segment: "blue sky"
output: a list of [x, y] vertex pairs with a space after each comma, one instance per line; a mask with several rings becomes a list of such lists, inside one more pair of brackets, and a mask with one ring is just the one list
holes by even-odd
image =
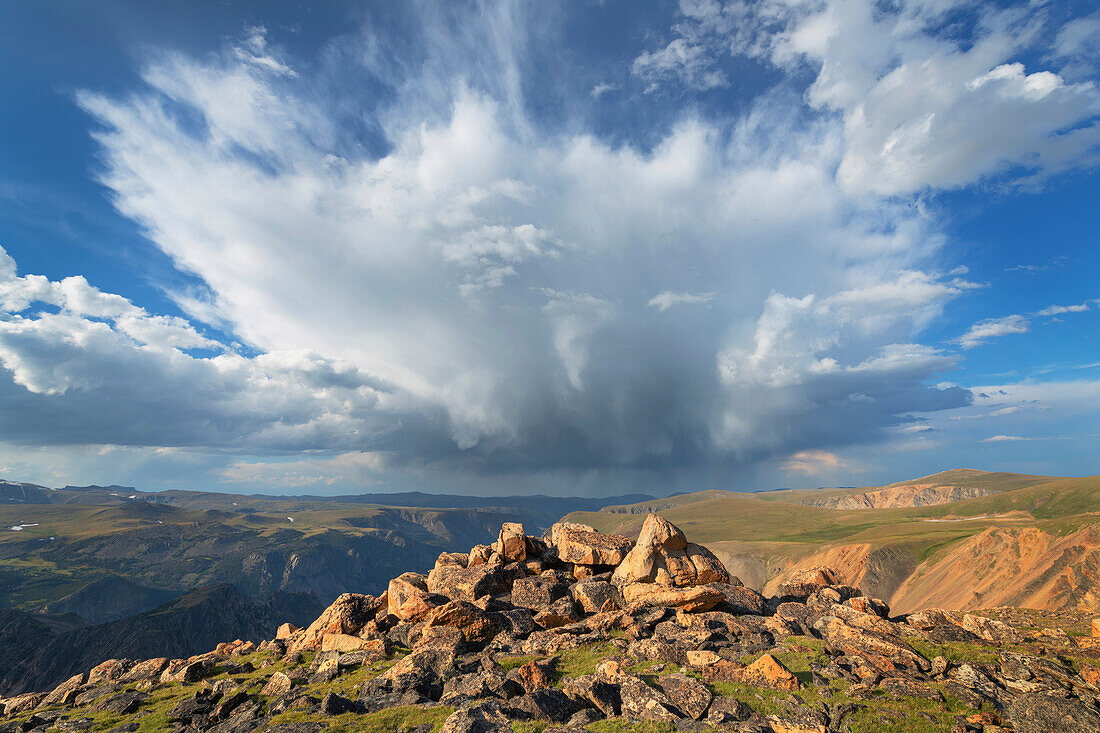
[[8, 2], [0, 10], [0, 475], [43, 484], [118, 483], [148, 488], [330, 492], [399, 490], [575, 493], [876, 484], [959, 466], [1063, 475], [1095, 474], [1100, 435], [1099, 257], [1100, 17], [1087, 3], [995, 3], [913, 0], [882, 6], [848, 0], [606, 2], [560, 4]]

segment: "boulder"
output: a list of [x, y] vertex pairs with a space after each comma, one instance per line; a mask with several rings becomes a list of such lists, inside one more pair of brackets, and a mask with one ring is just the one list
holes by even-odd
[[345, 593], [340, 596], [312, 623], [288, 645], [288, 651], [294, 652], [317, 649], [320, 645], [321, 639], [325, 634], [333, 633], [356, 635], [377, 612], [381, 606], [380, 600], [372, 596], [353, 593]]
[[746, 720], [752, 715], [752, 708], [733, 698], [721, 697], [715, 697], [708, 708], [706, 720], [709, 725], [720, 726]]
[[1014, 697], [1008, 705], [1007, 716], [1018, 733], [1048, 733], [1052, 731], [1071, 731], [1083, 733], [1095, 733], [1100, 730], [1100, 714], [1079, 700], [1058, 695], [1050, 695], [1038, 693], [1025, 693]]
[[264, 687], [260, 690], [262, 695], [273, 697], [277, 697], [285, 694], [291, 690], [294, 686], [294, 682], [285, 672], [277, 671], [271, 675]]
[[382, 659], [386, 657], [388, 652], [388, 643], [383, 639], [365, 639], [361, 637], [337, 633], [330, 633], [322, 636], [320, 649], [323, 653], [332, 651], [341, 653], [356, 652], [363, 652], [372, 659]]
[[46, 696], [42, 703], [43, 706], [47, 706], [59, 704], [70, 706], [78, 693], [82, 691], [84, 685], [87, 679], [87, 674], [80, 673], [59, 684], [57, 687]]
[[569, 591], [569, 582], [565, 577], [553, 571], [549, 571], [539, 576], [517, 579], [512, 586], [511, 599], [513, 605], [534, 610], [547, 610], [552, 602], [567, 595]]
[[619, 693], [621, 700], [621, 713], [623, 717], [632, 720], [674, 724], [681, 718], [674, 704], [665, 693], [648, 685], [640, 679], [630, 675], [618, 674], [616, 680], [619, 686]]
[[474, 601], [485, 596], [501, 593], [507, 589], [507, 579], [505, 571], [498, 565], [479, 564], [466, 568], [455, 565], [436, 566], [427, 576], [425, 587], [427, 591], [453, 600]]
[[390, 581], [387, 591], [388, 605], [388, 613], [403, 621], [416, 622], [422, 619], [437, 605], [431, 598], [425, 576], [419, 573], [407, 572]]
[[758, 592], [739, 583], [716, 583], [712, 586], [720, 591], [724, 598], [718, 607], [733, 614], [764, 615], [768, 606], [767, 600]]
[[731, 577], [726, 569], [713, 553], [701, 546], [687, 541], [682, 532], [666, 520], [655, 514], [650, 514], [644, 522], [637, 542], [612, 574], [612, 582], [619, 586], [635, 583], [655, 583], [666, 586], [687, 587], [712, 583], [729, 583]]
[[588, 525], [560, 521], [551, 528], [551, 542], [557, 551], [559, 560], [564, 563], [571, 563], [585, 566], [614, 565], [621, 563], [634, 543], [631, 539], [618, 535], [609, 535], [600, 533]]
[[488, 642], [501, 630], [501, 626], [490, 613], [467, 601], [450, 601], [430, 611], [425, 620], [426, 625], [430, 627], [445, 626], [457, 629], [467, 643], [477, 646], [483, 645]]
[[132, 660], [108, 659], [92, 668], [88, 673], [87, 678], [87, 684], [92, 685], [97, 685], [106, 682], [119, 680], [130, 668], [133, 664]]
[[135, 663], [127, 672], [120, 677], [119, 681], [123, 683], [129, 683], [158, 678], [168, 665], [170, 660], [165, 657], [159, 657]]
[[494, 545], [494, 550], [508, 561], [525, 561], [527, 554], [527, 543], [523, 525], [519, 523], [503, 523], [497, 541]]
[[770, 654], [764, 654], [758, 660], [738, 671], [736, 678], [740, 683], [784, 691], [798, 691], [800, 684], [796, 676], [774, 657]]
[[563, 627], [575, 623], [581, 619], [581, 615], [571, 597], [565, 595], [552, 602], [546, 609], [535, 614], [534, 619], [535, 623], [547, 629]]
[[553, 688], [540, 688], [508, 701], [507, 705], [508, 713], [513, 717], [518, 717], [555, 722], [564, 722], [568, 720], [581, 709], [581, 705], [561, 691]]
[[633, 583], [622, 587], [623, 597], [627, 608], [633, 610], [648, 606], [660, 606], [683, 609], [690, 612], [709, 610], [723, 600], [724, 596], [720, 591], [710, 586], [700, 586], [684, 588], [671, 588], [649, 583]]
[[554, 680], [554, 669], [557, 663], [557, 657], [552, 657], [548, 659], [533, 660], [508, 672], [507, 679], [512, 680], [528, 693], [536, 690], [552, 687]]
[[988, 642], [1018, 644], [1024, 641], [1023, 635], [1013, 627], [997, 620], [971, 614], [965, 614], [962, 621], [962, 628], [980, 638]]
[[777, 587], [777, 597], [805, 600], [820, 588], [841, 583], [840, 577], [835, 570], [825, 567], [817, 567], [795, 571]]
[[299, 630], [299, 628], [293, 624], [287, 622], [279, 626], [276, 633], [276, 639], [289, 639], [293, 634]]
[[656, 678], [656, 684], [683, 715], [694, 720], [700, 720], [714, 697], [708, 689], [694, 678], [682, 673], [671, 674]]
[[497, 707], [487, 704], [483, 704], [460, 709], [447, 718], [440, 729], [439, 733], [513, 733], [513, 728], [509, 721]]
[[468, 553], [448, 552], [443, 552], [438, 557], [435, 563], [434, 567], [438, 568], [448, 566], [466, 568], [469, 564], [470, 557]]
[[490, 546], [482, 544], [474, 546], [469, 553], [467, 567], [472, 567], [486, 564], [491, 556], [492, 550]]
[[619, 609], [619, 594], [615, 586], [604, 580], [586, 579], [578, 582], [569, 587], [569, 592], [573, 599], [585, 613], [598, 613], [609, 612]]
[[583, 704], [590, 705], [598, 710], [605, 716], [610, 718], [618, 716], [621, 705], [621, 699], [618, 687], [608, 681], [601, 679], [594, 675], [582, 675], [564, 679], [562, 683], [562, 690], [569, 697]]
[[657, 546], [650, 544], [646, 545], [636, 544], [616, 568], [612, 576], [612, 582], [619, 586], [637, 583], [652, 583], [656, 580], [658, 569], [662, 559]]
[[682, 531], [659, 515], [650, 513], [644, 521], [637, 540], [638, 545], [659, 547], [663, 549], [672, 551], [685, 549], [688, 543], [686, 537]]

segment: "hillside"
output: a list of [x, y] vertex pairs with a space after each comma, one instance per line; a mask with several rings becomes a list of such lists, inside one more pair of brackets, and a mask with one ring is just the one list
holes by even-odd
[[34, 615], [11, 611], [0, 611], [0, 647], [4, 651], [0, 673], [0, 691], [12, 694], [54, 685], [82, 669], [87, 669], [111, 657], [189, 656], [211, 648], [227, 636], [258, 641], [271, 635], [279, 624], [288, 620], [306, 623], [324, 607], [317, 600], [284, 595], [261, 600], [249, 597], [230, 585], [218, 585], [193, 591], [167, 604], [125, 620], [56, 632]]
[[[194, 657], [168, 658], [177, 648], [167, 644], [152, 652], [81, 668], [54, 687], [0, 699], [0, 731], [77, 730], [147, 733], [164, 730], [293, 733], [336, 731], [459, 733], [670, 733], [674, 731], [764, 733], [1030, 733], [1100, 730], [1100, 625], [1081, 613], [995, 609], [972, 613], [937, 610], [894, 616], [886, 603], [842, 582], [831, 568], [799, 572], [768, 598], [740, 584], [713, 554], [659, 515], [647, 515], [636, 541], [575, 523], [559, 523], [541, 537], [526, 535], [522, 524], [503, 524], [494, 543], [442, 554], [428, 574], [405, 572], [390, 580], [382, 597], [346, 592], [306, 627], [281, 625], [272, 639], [225, 641]], [[230, 595], [219, 612], [246, 612]]]
[[[59, 489], [9, 482], [0, 485], [0, 556], [0, 606], [34, 611], [108, 577], [177, 594], [208, 584], [230, 583], [253, 595], [276, 591], [314, 593], [327, 604], [349, 586], [375, 593], [399, 569], [428, 567], [441, 550], [487, 541], [502, 521], [519, 520], [541, 530], [575, 508], [601, 508], [607, 500], [576, 497], [449, 497], [419, 493], [330, 497], [294, 497], [252, 496], [183, 491], [143, 492], [128, 487], [70, 486]], [[107, 620], [113, 600], [104, 595], [100, 610], [89, 604], [94, 586], [80, 600], [89, 620]], [[164, 598], [136, 604], [146, 610]], [[650, 499], [636, 495], [619, 499]]]
[[[769, 591], [796, 569], [821, 565], [836, 567], [848, 581], [890, 602], [903, 613], [934, 605], [965, 609], [994, 605], [1024, 605], [1037, 608], [1090, 607], [1100, 589], [1100, 542], [1094, 530], [1100, 508], [1100, 477], [1066, 478], [983, 472], [966, 468], [879, 487], [742, 494], [710, 490], [659, 501], [661, 513], [707, 543], [746, 583]], [[643, 517], [638, 513], [654, 505], [613, 506], [599, 512], [575, 512], [568, 517], [610, 532], [636, 533]]]

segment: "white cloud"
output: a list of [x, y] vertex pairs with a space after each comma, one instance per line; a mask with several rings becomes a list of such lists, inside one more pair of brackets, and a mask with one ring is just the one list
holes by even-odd
[[729, 82], [724, 73], [714, 68], [708, 49], [701, 45], [697, 45], [683, 38], [677, 38], [664, 47], [655, 51], [642, 53], [632, 62], [631, 73], [647, 83], [646, 92], [656, 91], [662, 81], [671, 77], [677, 77], [690, 87], [702, 91], [727, 86]]
[[1033, 440], [1033, 438], [1019, 436], [998, 434], [982, 440], [981, 442], [990, 443], [1004, 442], [1027, 441]]
[[594, 99], [599, 99], [605, 95], [618, 90], [620, 88], [616, 85], [605, 82], [602, 82], [595, 85], [590, 92], [590, 96]]
[[673, 307], [680, 305], [685, 305], [702, 304], [710, 302], [714, 298], [714, 293], [679, 293], [665, 290], [652, 298], [646, 303], [646, 307], [655, 308], [662, 313]]
[[330, 487], [336, 485], [345, 485], [350, 482], [362, 486], [377, 482], [379, 475], [384, 473], [385, 458], [383, 454], [357, 452], [325, 457], [310, 457], [279, 461], [236, 461], [215, 472], [227, 482], [252, 486], [265, 485], [288, 489], [299, 487]]
[[[1, 359], [18, 383], [1, 394], [9, 437], [20, 423], [41, 441], [208, 447], [232, 456], [210, 470], [226, 482], [328, 482], [349, 474], [371, 481], [407, 468], [441, 467], [478, 477], [523, 472], [550, 483], [581, 474], [598, 484], [613, 474], [666, 485], [670, 471], [725, 477], [786, 457], [887, 440], [920, 414], [966, 405], [971, 393], [953, 385], [935, 386], [954, 358], [922, 342], [925, 330], [951, 301], [977, 288], [943, 262], [936, 217], [910, 199], [879, 199], [836, 175], [853, 148], [848, 123], [833, 108], [851, 103], [850, 90], [829, 87], [823, 54], [840, 54], [828, 18], [781, 16], [786, 51], [753, 26], [736, 38], [737, 48], [787, 67], [797, 58], [818, 58], [818, 114], [782, 92], [762, 96], [736, 117], [707, 118], [686, 112], [649, 147], [606, 141], [575, 121], [547, 130], [527, 119], [514, 49], [524, 47], [524, 28], [501, 9], [485, 24], [424, 28], [426, 44], [398, 62], [381, 40], [356, 36], [336, 84], [255, 37], [208, 58], [158, 54], [143, 71], [144, 86], [122, 97], [83, 92], [79, 102], [97, 120], [105, 183], [120, 209], [201, 286], [173, 297], [190, 318], [214, 325], [249, 349], [213, 342], [186, 320], [150, 314], [79, 279], [64, 285], [15, 273], [15, 264], [0, 256]], [[715, 70], [685, 45], [673, 54], [652, 54], [638, 68], [643, 81], [664, 84], [683, 73], [705, 88]], [[705, 46], [734, 32], [739, 11], [711, 2], [683, 3], [685, 17], [711, 26], [686, 41]], [[976, 86], [983, 95], [1006, 83], [1048, 98], [1073, 86], [1008, 70]], [[364, 132], [339, 116], [349, 107], [366, 110], [368, 132], [385, 140], [370, 150], [345, 138]], [[358, 95], [357, 74], [390, 86], [385, 104]], [[697, 304], [690, 319], [655, 317], [653, 312]], [[110, 430], [92, 418], [112, 405], [123, 414]], [[324, 453], [287, 463], [270, 456], [299, 449]], [[179, 415], [170, 425], [147, 430], [151, 415]], [[882, 80], [877, 66], [864, 80], [864, 94]], [[52, 303], [62, 312], [25, 312], [35, 303]], [[672, 72], [679, 62], [701, 59], [698, 69]], [[998, 61], [972, 74], [976, 80], [1002, 65]]]
[[973, 324], [966, 333], [959, 337], [956, 342], [965, 349], [973, 348], [990, 340], [1007, 335], [1028, 333], [1030, 326], [1029, 321], [1021, 315], [1016, 314], [1005, 317], [988, 319]]
[[[1020, 62], [1044, 36], [1040, 31], [1046, 15], [1044, 5], [1003, 8], [924, 0], [908, 0], [886, 7], [861, 0], [827, 0], [818, 4], [772, 0], [753, 4], [704, 0], [681, 3], [682, 20], [672, 27], [676, 38], [662, 48], [642, 53], [634, 62], [634, 72], [654, 85], [676, 77], [689, 87], [707, 88], [706, 80], [725, 80], [723, 59], [730, 54], [768, 63], [798, 80], [809, 66], [815, 74], [804, 95], [813, 109], [838, 115], [843, 131], [843, 153], [836, 175], [844, 189], [854, 194], [903, 195], [929, 188], [956, 188], [1005, 172], [1023, 179], [1096, 163], [1100, 126], [1094, 118], [1100, 106], [1100, 91], [1091, 81], [1069, 82], [1057, 69], [1027, 68]], [[1050, 59], [1068, 61], [1065, 73], [1074, 75], [1077, 62], [1095, 49], [1094, 18], [1076, 20], [1061, 31]], [[959, 33], [955, 15], [973, 14], [973, 33]]]
[[1056, 305], [1052, 305], [1037, 312], [1033, 315], [1040, 316], [1052, 316], [1070, 313], [1075, 313], [1086, 312], [1090, 310], [1089, 302], [1079, 304], [1066, 306]]
[[859, 472], [859, 467], [831, 452], [818, 450], [809, 450], [796, 453], [779, 463], [779, 469], [787, 473], [801, 474], [807, 476], [816, 476], [824, 474], [834, 473], [842, 469], [851, 472]]

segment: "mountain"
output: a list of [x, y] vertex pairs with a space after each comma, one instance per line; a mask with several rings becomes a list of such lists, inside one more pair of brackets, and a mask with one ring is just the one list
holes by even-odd
[[57, 631], [35, 615], [9, 610], [0, 612], [0, 649], [5, 650], [0, 666], [0, 691], [10, 694], [53, 686], [77, 672], [114, 657], [141, 658], [160, 656], [186, 657], [212, 648], [221, 641], [237, 638], [258, 641], [271, 636], [279, 624], [289, 621], [305, 625], [324, 607], [316, 599], [280, 598], [265, 602], [243, 594], [232, 585], [222, 584], [192, 591], [166, 604], [128, 619], [103, 624]]
[[1100, 589], [1100, 534], [1096, 530], [1100, 493], [1100, 477], [1064, 478], [958, 469], [879, 487], [768, 492], [745, 494], [712, 490], [625, 506], [610, 506], [599, 512], [575, 512], [568, 517], [610, 532], [636, 533], [646, 511], [655, 510], [703, 539], [744, 582], [769, 593], [794, 572], [820, 565], [834, 567], [866, 593], [885, 598], [900, 613], [936, 606], [967, 610], [995, 605], [1026, 606], [1044, 609], [1095, 607]]
[[[999, 608], [970, 613], [938, 609], [898, 615], [879, 598], [867, 596], [833, 569], [820, 567], [793, 574], [768, 598], [740, 584], [710, 551], [662, 517], [650, 514], [639, 525], [638, 539], [602, 534], [585, 525], [558, 523], [543, 537], [527, 535], [515, 524], [502, 525], [494, 544], [442, 555], [428, 574], [405, 572], [388, 581], [386, 596], [344, 593], [304, 629], [288, 625], [261, 640], [226, 640], [190, 657], [178, 656], [181, 639], [157, 638], [157, 646], [130, 645], [136, 653], [91, 666], [93, 644], [73, 647], [76, 664], [60, 658], [66, 639], [60, 634], [30, 659], [59, 683], [0, 700], [0, 732], [70, 730], [318, 733], [322, 730], [436, 733], [652, 733], [678, 730], [771, 733], [995, 733], [1100, 732], [1100, 622], [1081, 612]], [[124, 623], [97, 627], [131, 641], [161, 632], [167, 620], [189, 644], [204, 635], [207, 614], [239, 615], [241, 632], [269, 622], [246, 598], [223, 586]], [[25, 614], [13, 620], [27, 636], [48, 632]]]
[[[314, 593], [326, 603], [348, 588], [377, 593], [397, 569], [429, 567], [442, 550], [489, 541], [502, 521], [519, 521], [538, 532], [571, 510], [601, 508], [607, 500], [576, 497], [455, 497], [414, 492], [391, 495], [378, 494], [334, 497], [237, 495], [185, 491], [145, 492], [122, 486], [69, 486], [57, 489], [10, 483], [0, 485], [11, 506], [0, 506], [0, 527], [19, 527], [15, 530], [0, 529], [0, 605], [32, 611], [54, 603], [96, 581], [112, 578], [177, 594], [205, 585], [229, 582], [253, 596], [275, 591]], [[130, 609], [100, 612], [85, 605], [72, 611], [92, 614], [94, 622], [116, 617]], [[649, 496], [633, 495], [609, 500], [651, 500]], [[97, 590], [92, 584], [83, 596]]]
[[32, 484], [6, 481], [0, 481], [0, 504], [15, 504], [19, 505], [36, 504], [51, 504], [50, 489]]
[[57, 615], [71, 613], [93, 623], [103, 623], [123, 619], [154, 608], [168, 602], [179, 595], [175, 592], [143, 586], [113, 575], [109, 575], [88, 583], [76, 591], [42, 607], [42, 613]]

